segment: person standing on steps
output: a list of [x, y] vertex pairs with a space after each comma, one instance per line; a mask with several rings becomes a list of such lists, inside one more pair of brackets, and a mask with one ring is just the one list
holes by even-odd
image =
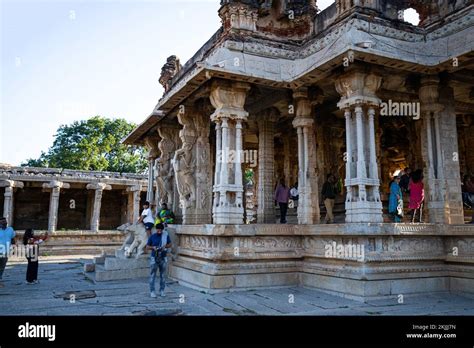
[[334, 217], [333, 212], [335, 201], [337, 190], [335, 183], [335, 178], [333, 174], [328, 174], [326, 182], [323, 185], [322, 191], [321, 191], [326, 211], [325, 223], [334, 223]]
[[389, 205], [388, 209], [389, 213], [392, 217], [394, 222], [398, 223], [402, 221], [403, 213], [403, 200], [402, 191], [399, 185], [400, 185], [401, 177], [396, 175], [390, 185]]
[[422, 214], [424, 199], [424, 189], [422, 169], [418, 169], [412, 174], [409, 185], [409, 190], [410, 196], [409, 207], [412, 211], [412, 217], [411, 222], [414, 223], [415, 221], [417, 212], [419, 211], [419, 222], [422, 223]]
[[138, 223], [143, 223], [145, 226], [146, 231], [148, 236], [150, 236], [154, 225], [155, 219], [154, 221], [152, 209], [150, 208], [150, 204], [147, 200], [143, 205], [143, 210], [137, 222]]
[[290, 198], [293, 202], [293, 205], [295, 209], [296, 210], [298, 206], [299, 195], [298, 188], [298, 183], [295, 183], [293, 187], [290, 190]]
[[284, 179], [281, 179], [279, 184], [275, 192], [274, 197], [275, 201], [276, 201], [280, 208], [280, 223], [283, 223], [281, 224], [287, 223], [286, 217], [287, 215], [289, 196], [290, 198], [290, 192], [289, 188], [285, 185]]

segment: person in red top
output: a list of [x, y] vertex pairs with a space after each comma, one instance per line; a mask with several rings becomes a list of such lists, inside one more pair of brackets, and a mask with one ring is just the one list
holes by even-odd
[[410, 199], [408, 208], [412, 210], [412, 223], [414, 223], [416, 216], [418, 210], [419, 212], [419, 222], [422, 223], [422, 214], [424, 198], [424, 188], [422, 171], [419, 169], [412, 174], [409, 184]]
[[26, 256], [28, 263], [26, 277], [26, 284], [37, 284], [38, 282], [37, 278], [38, 272], [39, 260], [39, 244], [43, 243], [48, 237], [48, 232], [44, 235], [39, 237], [35, 237], [33, 229], [26, 229], [23, 238], [23, 243], [25, 246], [26, 252]]

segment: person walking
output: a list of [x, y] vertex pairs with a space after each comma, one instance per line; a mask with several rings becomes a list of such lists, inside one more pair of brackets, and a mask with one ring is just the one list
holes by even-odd
[[389, 205], [388, 209], [389, 213], [392, 217], [394, 222], [397, 223], [402, 221], [403, 213], [403, 200], [402, 191], [400, 185], [401, 178], [402, 177], [398, 176], [393, 179], [390, 186]]
[[0, 287], [4, 287], [2, 280], [3, 280], [3, 274], [7, 264], [10, 251], [10, 248], [12, 240], [15, 236], [15, 232], [13, 228], [8, 226], [7, 221], [5, 217], [1, 217], [0, 220]]
[[160, 278], [160, 296], [165, 297], [166, 274], [167, 260], [167, 253], [169, 248], [171, 248], [171, 240], [167, 231], [161, 223], [156, 225], [156, 232], [149, 237], [146, 247], [147, 250], [152, 250], [150, 258], [150, 275], [149, 282], [150, 296], [155, 299], [157, 296], [155, 292], [155, 280], [157, 272], [159, 270]]
[[328, 174], [326, 182], [323, 185], [322, 192], [321, 190], [323, 200], [326, 210], [325, 223], [334, 223], [334, 218], [333, 211], [335, 200], [337, 190], [335, 184], [335, 178], [333, 174]]
[[288, 203], [290, 194], [290, 190], [289, 189], [285, 184], [284, 179], [280, 179], [280, 183], [276, 189], [274, 196], [275, 201], [277, 202], [280, 208], [280, 223], [285, 224], [283, 223], [287, 223], [286, 217], [288, 208]]
[[298, 183], [295, 183], [293, 187], [290, 190], [290, 198], [293, 202], [293, 207], [296, 209], [298, 206], [299, 195], [298, 188]]
[[35, 237], [33, 229], [26, 229], [23, 238], [23, 244], [26, 250], [26, 257], [28, 262], [26, 276], [26, 284], [37, 284], [38, 282], [39, 251], [39, 245], [43, 243], [48, 237], [48, 233], [40, 237]]
[[419, 211], [419, 222], [422, 223], [422, 214], [424, 199], [424, 189], [422, 169], [418, 169], [412, 174], [409, 185], [409, 190], [410, 196], [409, 207], [412, 211], [412, 217], [411, 222], [414, 223], [416, 218], [417, 211]]

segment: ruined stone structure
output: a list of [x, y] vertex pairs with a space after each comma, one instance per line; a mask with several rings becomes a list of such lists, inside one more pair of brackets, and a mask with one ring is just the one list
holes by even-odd
[[19, 230], [30, 228], [52, 232], [62, 230], [85, 231], [114, 230], [119, 226], [127, 222], [137, 221], [142, 204], [147, 198], [147, 182], [146, 177], [142, 175], [46, 168], [18, 167], [3, 165], [0, 168], [0, 193], [4, 197], [1, 208], [10, 225]]
[[[156, 201], [170, 203], [184, 224], [174, 228], [178, 239], [178, 256], [172, 267], [173, 277], [192, 286], [211, 291], [302, 284], [356, 298], [362, 298], [432, 291], [472, 291], [474, 287], [474, 225], [464, 225], [466, 217], [461, 198], [460, 173], [474, 174], [474, 111], [474, 5], [468, 0], [413, 1], [409, 0], [338, 0], [323, 11], [317, 11], [317, 1], [222, 1], [219, 13], [223, 25], [182, 68], [172, 55], [163, 69], [160, 80], [166, 91], [149, 117], [124, 140], [125, 144], [139, 144], [159, 150], [153, 152], [157, 186]], [[407, 166], [423, 169], [426, 197], [423, 224], [390, 224], [386, 214], [388, 186], [394, 172]], [[289, 184], [298, 182], [300, 195], [296, 224], [277, 225], [273, 196], [275, 184], [281, 177]], [[246, 192], [243, 180], [246, 167], [245, 152], [258, 149], [258, 166], [256, 170], [257, 224], [244, 225]], [[336, 199], [336, 212], [340, 211], [338, 224], [322, 225], [321, 186], [330, 172], [343, 181], [344, 193]], [[331, 252], [331, 245], [362, 246], [365, 251], [363, 261]], [[418, 27], [403, 21], [403, 11], [409, 8], [417, 9], [421, 20]]]

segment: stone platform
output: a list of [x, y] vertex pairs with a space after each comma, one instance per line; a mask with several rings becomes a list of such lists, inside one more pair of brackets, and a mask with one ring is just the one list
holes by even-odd
[[149, 268], [149, 254], [144, 254], [137, 258], [133, 257], [127, 258], [124, 254], [124, 250], [116, 250], [114, 255], [107, 255], [93, 258], [93, 263], [86, 263], [84, 266], [84, 274], [87, 278], [97, 282], [115, 280], [134, 279], [148, 276], [150, 271]]
[[[391, 296], [451, 291], [456, 292], [474, 292], [474, 225], [352, 223], [348, 224], [316, 225], [190, 225], [172, 226], [179, 240], [178, 256], [170, 266], [171, 277], [191, 287], [211, 293], [283, 286], [303, 286], [316, 288], [343, 297], [363, 301]], [[333, 246], [335, 251], [341, 244], [345, 248], [346, 254], [330, 253]]]

